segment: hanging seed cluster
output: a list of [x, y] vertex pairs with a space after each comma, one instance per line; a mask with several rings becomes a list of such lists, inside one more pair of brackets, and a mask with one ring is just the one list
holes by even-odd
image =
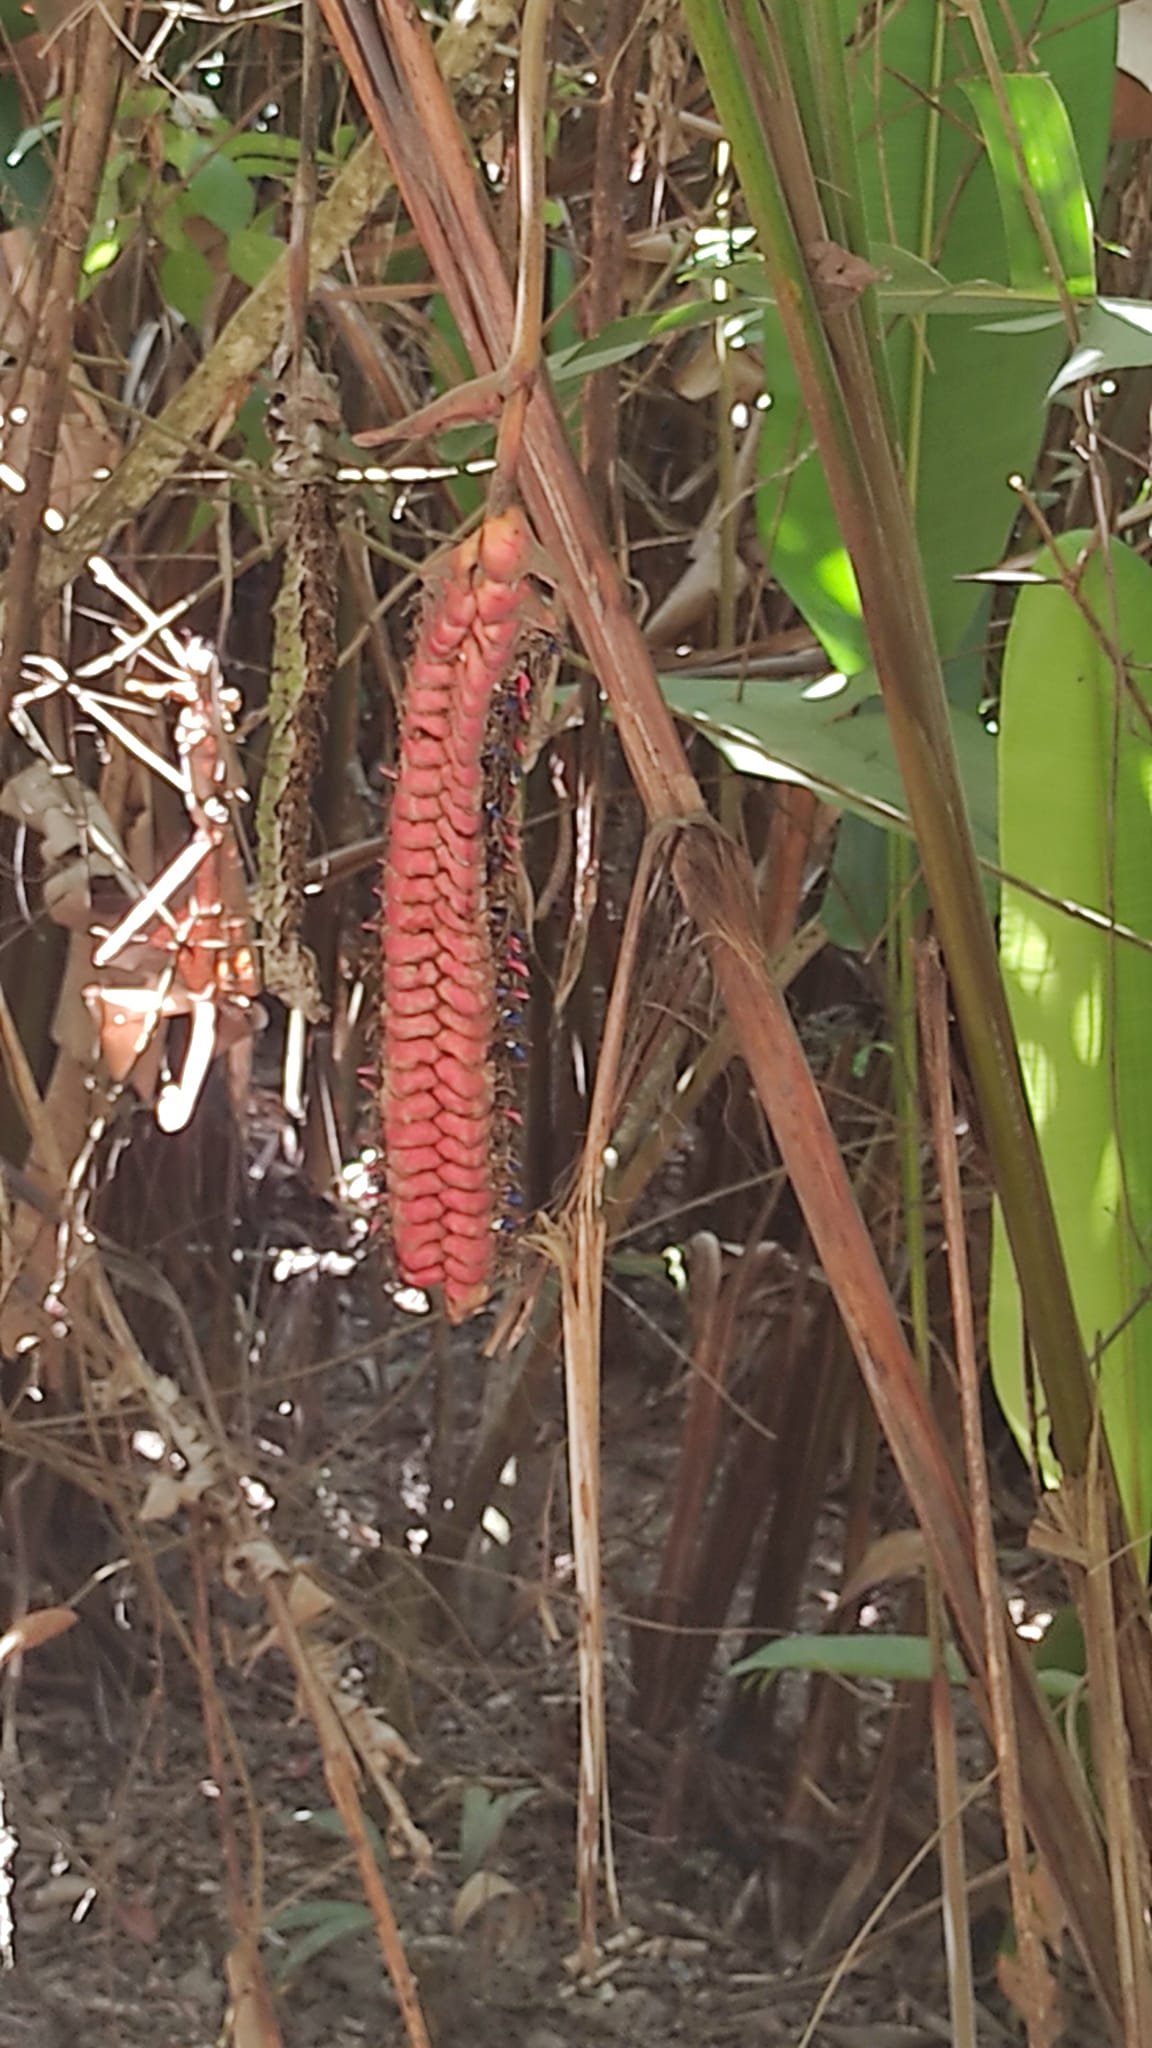
[[383, 1127], [387, 1200], [396, 1265], [402, 1279], [425, 1290], [441, 1287], [449, 1319], [460, 1321], [483, 1305], [489, 1291], [504, 1202], [508, 1118], [514, 1114], [498, 1052], [511, 1044], [525, 962], [507, 877], [519, 851], [514, 825], [508, 816], [507, 787], [515, 778], [516, 743], [508, 728], [521, 716], [525, 688], [514, 661], [529, 604], [530, 537], [522, 514], [515, 507], [495, 517], [453, 551], [429, 598], [409, 668], [382, 896], [383, 988]]

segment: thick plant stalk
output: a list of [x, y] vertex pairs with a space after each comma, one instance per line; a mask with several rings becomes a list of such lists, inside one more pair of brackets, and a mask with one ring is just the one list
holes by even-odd
[[449, 1319], [460, 1321], [482, 1306], [489, 1292], [501, 1195], [497, 1169], [503, 1149], [496, 1126], [496, 1083], [492, 1055], [497, 1019], [497, 969], [487, 897], [484, 748], [494, 692], [509, 675], [526, 613], [531, 540], [523, 514], [514, 507], [492, 518], [453, 551], [436, 580], [410, 664], [383, 892], [383, 1121], [386, 1180], [394, 1251], [401, 1278], [425, 1290], [442, 1288]]

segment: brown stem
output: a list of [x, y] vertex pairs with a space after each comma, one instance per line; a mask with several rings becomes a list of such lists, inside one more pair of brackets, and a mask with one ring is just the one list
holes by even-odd
[[75, 14], [61, 38], [65, 54], [64, 128], [60, 151], [57, 187], [45, 233], [46, 278], [36, 323], [39, 340], [31, 359], [43, 378], [33, 396], [24, 491], [13, 504], [14, 541], [5, 585], [6, 615], [0, 666], [0, 731], [6, 726], [13, 697], [19, 688], [23, 663], [38, 628], [37, 580], [61, 423], [69, 388], [76, 298], [82, 262], [104, 166], [122, 65], [122, 45], [118, 34], [125, 10], [124, 0], [109, 0], [108, 6]]
[[[589, 337], [597, 333], [620, 313], [626, 253], [626, 219], [627, 175], [632, 109], [646, 41], [638, 31], [641, 8], [637, 0], [620, 0], [607, 14], [600, 63], [600, 103], [597, 117], [596, 150], [590, 220], [591, 239], [584, 307], [584, 327]], [[599, 370], [589, 378], [582, 409], [582, 462], [592, 501], [609, 532], [619, 443], [619, 365]]]
[[545, 213], [546, 193], [545, 129], [549, 80], [548, 41], [552, 0], [526, 0], [520, 27], [517, 125], [520, 225], [520, 251], [509, 370], [511, 390], [501, 416], [496, 445], [496, 464], [488, 496], [489, 514], [498, 516], [512, 499], [516, 488], [527, 403], [539, 371], [546, 259]]

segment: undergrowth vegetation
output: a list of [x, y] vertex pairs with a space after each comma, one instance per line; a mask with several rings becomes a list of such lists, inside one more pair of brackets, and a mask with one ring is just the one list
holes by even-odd
[[[219, 1845], [212, 1955], [236, 2048], [293, 2041], [293, 1985], [367, 1928], [409, 2048], [484, 2038], [475, 2011], [437, 2016], [422, 1979], [436, 1943], [541, 1941], [549, 1881], [578, 1997], [615, 1982], [645, 1845], [752, 1838], [753, 1887], [702, 1938], [768, 1951], [764, 1982], [805, 1985], [807, 2018], [771, 2038], [816, 2040], [899, 1908], [927, 1916], [950, 2040], [1152, 2040], [1152, 1706], [1150, 1401], [1152, 618], [1147, 557], [1152, 183], [1141, 113], [1149, 8], [1060, 0], [495, 0], [449, 7], [126, 8], [54, 16], [0, 1], [0, 482], [5, 549], [0, 677], [0, 1274], [3, 1743], [0, 1948], [20, 1953], [20, 1858], [39, 1825], [19, 1757], [63, 1687], [114, 1683], [131, 1723], [194, 1712]], [[322, 1882], [288, 1877], [253, 1775], [268, 1670], [312, 1733], [305, 1862], [332, 1844]], [[488, 1683], [530, 1732], [513, 1769], [435, 1754], [444, 1697]], [[553, 1803], [572, 1855], [533, 1886], [515, 1846]], [[85, 1876], [84, 1905], [146, 1942], [104, 1865]], [[447, 1887], [444, 1926], [428, 1937], [413, 1880]], [[909, 1843], [904, 1781], [932, 1789]]]

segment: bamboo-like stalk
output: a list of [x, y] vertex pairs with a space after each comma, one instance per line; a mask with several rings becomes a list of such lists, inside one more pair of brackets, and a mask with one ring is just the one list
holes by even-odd
[[[1027, 1320], [1061, 1461], [1071, 1475], [1085, 1470], [1092, 1427], [1092, 1391], [1044, 1172], [1028, 1108], [967, 814], [908, 498], [888, 428], [866, 324], [858, 303], [822, 316], [804, 250], [828, 236], [819, 183], [834, 168], [823, 161], [822, 137], [836, 106], [821, 108], [825, 126], [805, 132], [784, 57], [785, 22], [794, 41], [798, 11], [785, 0], [685, 0], [685, 11], [740, 168], [745, 198], [777, 300], [834, 504], [855, 570], [888, 720], [946, 959], [1026, 1308]], [[852, 172], [842, 134], [834, 164], [841, 179]], [[814, 20], [826, 11], [825, 0], [804, 0]]]

